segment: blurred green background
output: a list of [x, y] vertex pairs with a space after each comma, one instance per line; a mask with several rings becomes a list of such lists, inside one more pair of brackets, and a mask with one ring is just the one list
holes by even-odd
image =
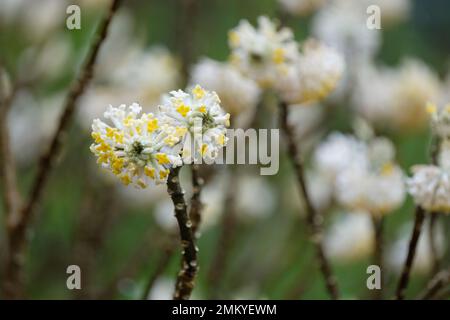
[[[152, 276], [165, 253], [164, 246], [176, 237], [160, 227], [152, 214], [155, 205], [138, 206], [117, 196], [113, 191], [115, 182], [109, 183], [92, 173], [95, 159], [89, 152], [90, 135], [74, 122], [64, 145], [64, 152], [52, 175], [33, 228], [26, 266], [26, 278], [28, 297], [37, 299], [102, 298], [140, 299], [148, 279]], [[221, 298], [316, 299], [328, 298], [307, 235], [307, 229], [301, 216], [286, 199], [298, 196], [292, 181], [292, 171], [288, 159], [282, 154], [279, 175], [264, 178], [272, 186], [276, 196], [276, 204], [272, 214], [261, 218], [238, 220], [230, 235], [230, 250], [217, 296]], [[444, 77], [449, 68], [450, 38], [450, 2], [445, 0], [415, 0], [410, 19], [383, 30], [383, 43], [376, 59], [389, 65], [396, 65], [404, 55], [418, 57]], [[193, 22], [193, 62], [203, 55], [222, 61], [228, 58], [227, 32], [244, 18], [254, 22], [260, 14], [275, 18], [279, 12], [277, 0], [199, 0], [198, 12]], [[147, 46], [162, 44], [176, 54], [184, 44], [179, 39], [180, 4], [175, 0], [161, 0], [141, 1], [123, 1], [135, 20], [133, 35], [143, 38]], [[70, 38], [72, 50], [69, 61], [57, 76], [48, 81], [40, 81], [30, 89], [38, 97], [50, 96], [55, 93], [65, 92], [75, 76], [104, 9], [102, 5], [84, 11], [82, 3], [82, 30], [67, 30], [63, 20], [55, 32], [59, 36]], [[22, 72], [20, 68], [24, 53], [33, 42], [17, 24], [0, 22], [0, 57], [12, 79]], [[366, 287], [366, 268], [372, 260], [370, 256], [354, 261], [333, 263], [344, 298], [369, 298], [371, 294]], [[208, 276], [223, 226], [220, 221], [203, 232], [198, 242], [200, 263], [200, 269], [193, 297], [208, 298], [216, 288], [211, 288]], [[429, 133], [424, 131], [406, 135], [391, 136], [398, 150], [398, 160], [407, 173], [411, 165], [428, 161]], [[387, 218], [386, 242], [393, 241], [399, 228], [413, 217], [413, 204], [409, 197], [404, 206]], [[326, 130], [351, 131], [350, 116], [345, 106], [337, 106]], [[78, 263], [82, 268], [83, 288], [81, 292], [66, 290], [66, 266]], [[310, 33], [310, 16], [288, 18], [287, 23], [294, 31], [297, 40], [304, 40]], [[20, 188], [25, 195], [36, 170], [36, 159], [18, 168]], [[168, 279], [174, 279], [179, 266], [180, 256], [178, 247], [163, 274]], [[413, 297], [429, 279], [429, 274], [414, 275], [408, 293]], [[387, 277], [387, 296], [392, 294], [398, 276], [391, 272]], [[189, 184], [188, 173], [185, 167], [183, 184]], [[241, 169], [256, 173], [256, 167]], [[333, 216], [327, 216], [327, 225], [333, 221]], [[267, 109], [264, 117], [272, 117]], [[0, 239], [4, 242], [4, 227]], [[447, 217], [447, 235], [450, 223]], [[153, 193], [150, 187], [146, 192]]]

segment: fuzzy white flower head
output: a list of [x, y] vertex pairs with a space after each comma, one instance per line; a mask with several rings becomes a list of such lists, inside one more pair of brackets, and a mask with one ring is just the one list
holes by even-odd
[[400, 67], [395, 69], [383, 67], [378, 67], [367, 65], [362, 68], [356, 80], [355, 90], [353, 94], [352, 101], [356, 109], [360, 114], [374, 125], [397, 131], [408, 131], [423, 128], [427, 121], [427, 115], [424, 107], [427, 102], [435, 100], [439, 94], [440, 86], [438, 78], [426, 65], [421, 62], [416, 60], [408, 59], [403, 62]]
[[431, 124], [432, 129], [434, 134], [435, 134], [442, 138], [450, 138], [450, 103], [446, 105], [442, 108], [438, 108], [435, 104], [427, 103], [426, 107], [426, 111], [430, 114]]
[[332, 225], [325, 238], [324, 244], [327, 255], [334, 259], [346, 261], [358, 259], [368, 255], [373, 251], [374, 235], [373, 228], [371, 219], [367, 212], [352, 212], [342, 216]]
[[320, 40], [336, 49], [345, 56], [346, 62], [353, 65], [358, 61], [363, 61], [371, 58], [376, 54], [381, 42], [381, 32], [367, 28], [367, 16], [366, 12], [367, 6], [364, 1], [356, 0], [334, 0], [325, 6], [314, 16], [312, 24], [312, 34]]
[[259, 86], [251, 79], [244, 77], [241, 73], [228, 63], [223, 63], [206, 58], [201, 60], [193, 69], [191, 76], [191, 83], [197, 83], [204, 87], [214, 91], [220, 96], [221, 104], [226, 111], [230, 113], [235, 122], [236, 120], [234, 117], [242, 115], [247, 118], [253, 115], [261, 93]]
[[406, 59], [400, 67], [395, 88], [395, 93], [393, 97], [393, 111], [395, 112], [393, 118], [395, 125], [403, 129], [409, 129], [422, 128], [427, 122], [427, 115], [424, 106], [427, 102], [436, 100], [440, 92], [441, 86], [438, 76], [425, 64], [419, 60], [411, 59]]
[[103, 167], [112, 171], [126, 185], [132, 184], [137, 187], [144, 188], [151, 182], [158, 184], [166, 182], [170, 168], [180, 166], [182, 163], [179, 152], [175, 145], [179, 142], [179, 138], [175, 136], [175, 129], [160, 123], [159, 119], [152, 114], [143, 114], [138, 117], [141, 112], [141, 107], [135, 103], [129, 106], [123, 105], [114, 108], [110, 105], [104, 116], [112, 122], [113, 127], [98, 119], [94, 120], [92, 127], [92, 135], [94, 142], [89, 149], [98, 157], [97, 162]]
[[226, 129], [230, 124], [230, 115], [223, 110], [220, 105], [220, 99], [216, 93], [208, 91], [198, 85], [188, 92], [180, 90], [171, 92], [170, 95], [165, 97], [163, 103], [159, 108], [161, 112], [161, 122], [175, 128], [176, 136], [181, 139], [182, 149], [182, 156], [184, 163], [201, 162], [202, 159], [208, 163], [213, 161], [219, 155], [219, 151], [225, 146], [228, 139], [226, 136]]
[[303, 16], [311, 13], [325, 4], [326, 0], [278, 0], [278, 1], [285, 11], [292, 15]]
[[343, 74], [345, 65], [344, 60], [340, 54], [333, 49], [311, 38], [302, 45], [303, 49], [298, 60], [294, 67], [289, 69], [286, 77], [282, 78], [277, 87], [285, 101], [292, 104], [299, 103], [308, 103], [322, 100], [328, 96], [336, 87]]
[[271, 87], [278, 79], [278, 78], [286, 73], [290, 65], [298, 58], [298, 49], [291, 30], [287, 28], [277, 29], [277, 25], [264, 16], [258, 17], [258, 27], [254, 28], [248, 21], [244, 20], [235, 28], [229, 32], [229, 42], [232, 52], [231, 59], [241, 72], [258, 82], [262, 87]]
[[341, 172], [338, 176], [336, 182], [336, 198], [341, 205], [347, 208], [367, 211], [376, 216], [384, 215], [393, 211], [402, 205], [405, 197], [405, 186], [403, 173], [401, 169], [394, 161], [395, 151], [391, 142], [384, 138], [376, 138], [369, 142], [367, 146], [368, 166], [359, 168], [349, 167]]
[[367, 147], [365, 144], [358, 140], [354, 136], [343, 134], [338, 132], [334, 132], [323, 142], [316, 148], [314, 155], [314, 160], [318, 170], [327, 176], [333, 179], [342, 171], [349, 167], [354, 168], [365, 168], [368, 166]]
[[412, 196], [416, 204], [421, 206], [425, 210], [432, 212], [450, 213], [450, 176], [448, 172], [437, 166], [431, 165], [418, 165], [413, 167], [412, 168], [413, 176], [407, 180], [408, 191]]

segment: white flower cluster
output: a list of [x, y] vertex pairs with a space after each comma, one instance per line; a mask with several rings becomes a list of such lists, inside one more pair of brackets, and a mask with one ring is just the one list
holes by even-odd
[[275, 84], [280, 76], [285, 74], [289, 68], [298, 58], [298, 49], [292, 31], [288, 28], [283, 28], [277, 31], [277, 25], [264, 16], [258, 17], [258, 27], [254, 28], [248, 21], [244, 20], [235, 28], [229, 32], [229, 44], [232, 50], [231, 58], [232, 62], [246, 75], [258, 82], [262, 87], [269, 87]]
[[428, 120], [424, 105], [429, 101], [434, 101], [439, 95], [441, 88], [439, 80], [436, 74], [431, 70], [425, 64], [417, 60], [409, 59], [402, 62], [398, 69], [388, 68], [379, 68], [367, 65], [361, 70], [357, 78], [352, 100], [355, 110], [373, 125], [380, 127], [385, 127], [391, 130], [400, 131], [409, 131], [423, 128], [426, 124]]
[[315, 40], [311, 39], [303, 44], [301, 53], [294, 66], [288, 70], [287, 76], [280, 79], [278, 88], [284, 100], [292, 104], [298, 104], [315, 102], [323, 99], [329, 95], [336, 87], [344, 71], [345, 64], [343, 59], [336, 51], [325, 45]]
[[159, 106], [160, 112], [155, 115], [151, 113], [141, 113], [142, 109], [137, 103], [129, 106], [109, 107], [104, 116], [112, 122], [111, 126], [98, 119], [94, 120], [92, 127], [92, 136], [94, 141], [90, 149], [98, 158], [97, 162], [114, 173], [126, 185], [132, 184], [143, 189], [151, 182], [158, 184], [164, 183], [167, 179], [170, 169], [192, 161], [192, 156], [207, 160], [211, 160], [217, 157], [219, 149], [226, 144], [226, 128], [229, 124], [229, 114], [225, 114], [219, 105], [220, 101], [216, 93], [205, 90], [197, 86], [189, 93], [182, 91], [171, 92], [171, 96], [163, 105]]
[[335, 50], [315, 40], [309, 40], [304, 43], [300, 52], [298, 43], [294, 40], [292, 31], [287, 28], [277, 29], [277, 25], [266, 17], [260, 17], [258, 21], [258, 29], [251, 26], [248, 21], [241, 21], [238, 27], [229, 32], [229, 41], [232, 51], [232, 61], [242, 73], [258, 82], [264, 88], [270, 87], [276, 89], [284, 101], [290, 104], [300, 104], [322, 100], [334, 90], [344, 71], [344, 60]]
[[417, 165], [412, 167], [413, 176], [407, 180], [408, 190], [413, 197], [417, 205], [430, 212], [450, 213], [450, 134], [450, 105], [447, 105], [440, 109], [432, 103], [428, 103], [426, 109], [430, 115], [433, 133], [439, 139], [439, 151], [437, 159], [437, 163], [430, 165]]
[[347, 209], [367, 211], [376, 216], [384, 215], [391, 212], [403, 204], [405, 193], [404, 179], [402, 170], [394, 161], [395, 152], [392, 143], [384, 138], [373, 138], [368, 141], [361, 141], [352, 136], [334, 132], [326, 141], [317, 148], [314, 158], [318, 171], [324, 174], [334, 186], [334, 197], [339, 204]]
[[245, 126], [253, 115], [261, 94], [261, 90], [257, 84], [251, 79], [244, 76], [234, 67], [230, 64], [220, 62], [206, 58], [201, 60], [198, 64], [194, 66], [191, 76], [191, 83], [197, 83], [207, 88], [216, 92], [220, 97], [222, 106], [226, 111], [230, 113], [233, 118], [233, 122], [241, 122], [237, 124]]

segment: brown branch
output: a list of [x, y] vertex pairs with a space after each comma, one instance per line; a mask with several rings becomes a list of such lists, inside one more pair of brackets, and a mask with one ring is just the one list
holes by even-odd
[[26, 243], [26, 235], [38, 203], [41, 198], [49, 177], [52, 167], [60, 152], [65, 135], [73, 115], [79, 98], [83, 93], [92, 78], [95, 65], [100, 48], [106, 37], [109, 26], [114, 15], [119, 5], [120, 0], [113, 0], [108, 13], [102, 22], [100, 26], [98, 34], [92, 45], [83, 68], [78, 78], [70, 88], [59, 123], [48, 150], [41, 158], [36, 177], [32, 184], [30, 195], [17, 221], [8, 220], [9, 247], [9, 255], [6, 268], [6, 279], [4, 288], [6, 298], [17, 298], [23, 295], [21, 284], [21, 273], [23, 262]]
[[417, 299], [424, 300], [426, 300], [433, 299], [441, 290], [450, 285], [450, 267], [449, 269], [438, 272], [430, 281], [427, 285], [424, 291], [420, 294], [419, 295]]
[[167, 182], [167, 189], [174, 205], [175, 215], [178, 223], [180, 234], [182, 249], [182, 258], [181, 269], [178, 274], [174, 296], [174, 300], [188, 300], [195, 285], [195, 280], [198, 268], [197, 255], [197, 249], [192, 231], [192, 224], [187, 213], [187, 207], [184, 198], [184, 193], [180, 185], [179, 178], [180, 166], [171, 170]]
[[0, 174], [2, 185], [4, 204], [5, 212], [5, 216], [8, 220], [11, 217], [16, 219], [20, 206], [20, 194], [18, 190], [15, 162], [10, 143], [10, 138], [8, 125], [7, 121], [9, 112], [18, 89], [18, 85], [16, 83], [12, 88], [8, 89], [8, 84], [4, 78], [6, 75], [3, 70], [0, 70], [1, 74], [0, 85], [0, 164], [1, 162]]
[[300, 152], [296, 143], [293, 131], [288, 122], [288, 105], [284, 102], [280, 102], [280, 115], [281, 127], [285, 134], [288, 145], [288, 154], [294, 167], [295, 172], [300, 190], [300, 194], [305, 203], [307, 212], [307, 222], [309, 226], [311, 235], [311, 240], [315, 246], [317, 257], [323, 277], [325, 281], [326, 287], [329, 294], [332, 299], [338, 299], [339, 295], [338, 287], [329, 262], [325, 254], [323, 245], [322, 222], [323, 219], [319, 212], [313, 206], [309, 196], [305, 181], [303, 164], [300, 158]]
[[384, 266], [383, 259], [383, 232], [384, 218], [380, 217], [372, 216], [373, 225], [374, 229], [375, 240], [374, 245], [374, 261], [375, 265], [379, 266], [381, 273], [381, 289], [374, 291], [374, 298], [378, 300], [383, 298], [383, 290], [384, 286], [383, 275], [384, 272], [383, 267]]
[[405, 299], [405, 291], [408, 285], [411, 269], [412, 268], [416, 250], [421, 230], [425, 216], [424, 210], [418, 205], [416, 208], [414, 226], [409, 244], [407, 256], [401, 275], [396, 291], [396, 299], [401, 300]]

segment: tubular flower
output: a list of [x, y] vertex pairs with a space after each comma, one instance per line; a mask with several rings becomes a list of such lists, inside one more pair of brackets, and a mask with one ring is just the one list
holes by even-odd
[[414, 199], [415, 203], [427, 211], [434, 212], [450, 213], [450, 176], [448, 172], [437, 166], [431, 165], [418, 165], [413, 167], [412, 168], [413, 176], [407, 180], [407, 184], [408, 190]]
[[118, 107], [109, 106], [108, 110], [104, 113], [104, 117], [112, 122], [111, 126], [98, 119], [94, 120], [92, 127], [92, 136], [94, 142], [89, 149], [97, 156], [97, 163], [110, 170], [126, 185], [133, 185], [144, 189], [151, 182], [158, 184], [166, 182], [170, 168], [180, 166], [182, 163], [177, 145], [179, 139], [176, 135], [176, 130], [167, 125], [161, 124], [159, 119], [152, 114], [143, 114], [138, 117], [141, 112], [141, 108], [138, 104], [134, 103], [128, 107], [123, 104]]
[[244, 20], [235, 28], [229, 32], [229, 44], [232, 51], [231, 60], [241, 72], [258, 82], [263, 87], [272, 87], [279, 77], [286, 74], [290, 66], [298, 57], [298, 49], [291, 30], [287, 28], [277, 29], [277, 25], [264, 16], [258, 17], [258, 27], [254, 28], [248, 21]]
[[188, 92], [180, 90], [171, 92], [170, 95], [165, 97], [163, 105], [159, 106], [162, 123], [174, 128], [176, 137], [181, 140], [182, 150], [181, 152], [184, 163], [201, 162], [201, 160], [212, 161], [217, 157], [221, 148], [225, 146], [228, 139], [226, 136], [226, 129], [230, 124], [230, 115], [221, 108], [219, 96], [214, 92], [207, 91], [198, 85]]
[[277, 87], [283, 97], [284, 100], [292, 104], [303, 103], [308, 103], [320, 101], [327, 97], [337, 86], [343, 74], [345, 65], [343, 57], [333, 49], [315, 40], [311, 39], [304, 43], [302, 52], [294, 68], [289, 69], [288, 75], [279, 82]]

